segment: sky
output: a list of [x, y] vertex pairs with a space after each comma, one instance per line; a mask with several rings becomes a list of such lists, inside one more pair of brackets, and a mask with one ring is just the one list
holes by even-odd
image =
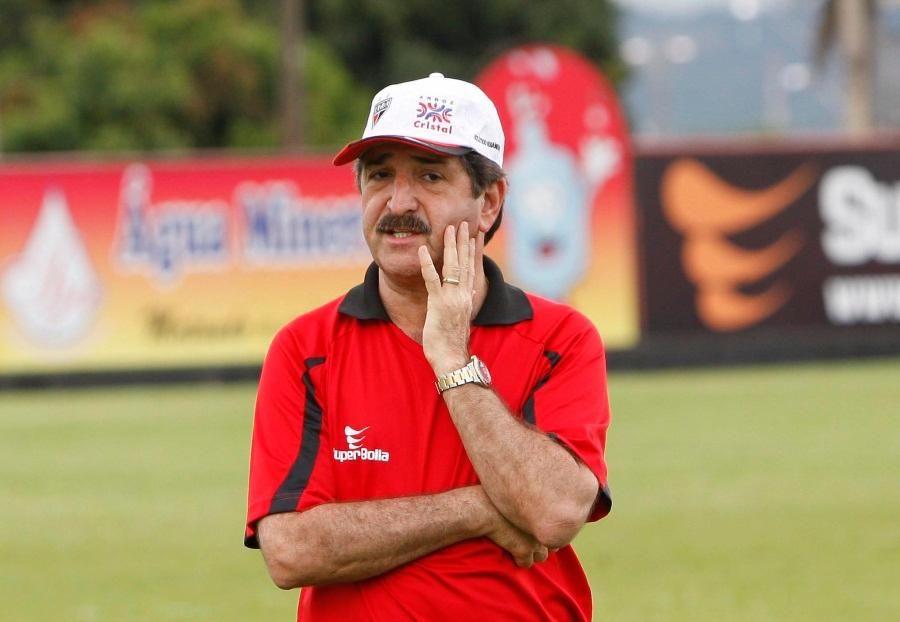
[[712, 8], [729, 8], [737, 12], [755, 11], [789, 2], [791, 0], [613, 0], [625, 9], [645, 10], [656, 12], [682, 15]]
[[[621, 93], [629, 113], [632, 129], [639, 135], [703, 135], [742, 132], [829, 132], [841, 127], [845, 70], [833, 52], [822, 69], [811, 64], [814, 34], [824, 0], [614, 0], [623, 10], [618, 23], [622, 57], [631, 67], [631, 74]], [[900, 70], [892, 59], [900, 58], [900, 0], [877, 0], [883, 11], [875, 37], [877, 55], [875, 87], [875, 116], [884, 127], [900, 128]]]
[[[807, 2], [810, 0], [612, 0], [626, 9], [644, 10], [669, 14], [684, 15], [712, 8], [719, 8], [730, 9], [738, 15], [752, 15], [761, 10], [799, 1]], [[900, 7], [900, 0], [880, 0], [882, 5], [890, 7]]]
[[[712, 8], [729, 8], [737, 13], [745, 13], [798, 1], [799, 0], [612, 0], [617, 4], [625, 8], [647, 10], [663, 13], [678, 14], [682, 15]], [[900, 0], [880, 0], [881, 5], [893, 8], [900, 7]], [[810, 0], [800, 0], [806, 2]]]

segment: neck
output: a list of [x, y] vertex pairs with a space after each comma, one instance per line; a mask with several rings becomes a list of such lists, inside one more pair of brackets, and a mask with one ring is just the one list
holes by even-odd
[[421, 277], [410, 279], [397, 279], [390, 276], [382, 270], [379, 270], [379, 294], [383, 304], [392, 322], [396, 325], [406, 334], [417, 342], [421, 343], [423, 330], [427, 308], [427, 291]]

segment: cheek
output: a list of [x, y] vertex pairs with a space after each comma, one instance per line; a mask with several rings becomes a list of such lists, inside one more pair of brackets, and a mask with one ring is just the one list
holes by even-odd
[[362, 219], [363, 229], [367, 231], [373, 228], [377, 223], [381, 213], [378, 203], [373, 197], [362, 197]]

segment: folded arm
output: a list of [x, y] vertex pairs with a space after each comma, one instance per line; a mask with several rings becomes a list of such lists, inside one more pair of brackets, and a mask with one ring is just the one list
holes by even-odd
[[434, 551], [467, 539], [486, 536], [510, 553], [518, 565], [527, 566], [546, 559], [549, 551], [532, 537], [513, 526], [498, 512], [480, 486], [470, 486], [432, 495], [343, 503], [326, 503], [304, 511], [274, 514], [264, 517], [258, 524], [259, 541], [268, 570], [274, 582], [283, 589], [312, 585], [356, 581], [379, 575]]
[[541, 431], [527, 425], [512, 415], [497, 395], [490, 389], [474, 385], [466, 385], [446, 391], [443, 395], [470, 459], [488, 496], [500, 512], [515, 525], [529, 533], [548, 548], [555, 549], [566, 545], [575, 537], [589, 515], [598, 494], [599, 484], [593, 473], [576, 457]]
[[[499, 397], [490, 388], [469, 384], [446, 390], [443, 396], [470, 459], [488, 496], [499, 511], [511, 522], [551, 549], [566, 545], [574, 538], [588, 517], [597, 497], [599, 482], [592, 472], [576, 457], [542, 432], [513, 416]], [[438, 377], [459, 368], [469, 361], [469, 339], [476, 298], [487, 286], [483, 270], [484, 235], [480, 232], [476, 240], [469, 237], [468, 223], [462, 222], [458, 232], [451, 226], [447, 227], [444, 237], [443, 277], [451, 279], [444, 284], [425, 246], [419, 249], [420, 264], [428, 295], [426, 318], [422, 336], [424, 354]]]

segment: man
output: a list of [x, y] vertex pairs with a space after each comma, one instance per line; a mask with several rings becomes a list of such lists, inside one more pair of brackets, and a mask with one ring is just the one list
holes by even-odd
[[568, 307], [533, 296], [505, 283], [498, 267], [482, 251], [499, 223], [507, 185], [502, 169], [504, 137], [496, 109], [482, 91], [472, 84], [433, 74], [425, 79], [389, 86], [375, 96], [363, 138], [346, 146], [335, 158], [336, 166], [354, 161], [362, 200], [364, 234], [374, 260], [362, 283], [337, 300], [295, 319], [277, 334], [264, 363], [255, 416], [245, 545], [261, 548], [270, 575], [280, 588], [302, 587], [298, 615], [300, 620], [457, 620], [472, 613], [485, 620], [591, 620], [591, 598], [585, 575], [569, 543], [586, 521], [599, 519], [611, 510], [603, 451], [609, 419], [603, 347], [589, 320]]

